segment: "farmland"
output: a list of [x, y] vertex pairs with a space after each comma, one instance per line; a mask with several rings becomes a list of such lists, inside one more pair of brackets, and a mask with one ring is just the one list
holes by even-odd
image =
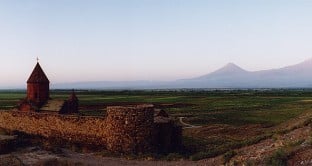
[[[256, 90], [210, 91], [199, 91], [181, 90], [179, 91], [76, 91], [80, 101], [80, 109], [83, 114], [96, 114], [105, 111], [105, 106], [116, 105], [127, 105], [145, 103], [152, 103], [157, 107], [162, 108], [168, 112], [172, 117], [189, 117], [185, 120], [192, 124], [198, 125], [221, 124], [227, 124], [236, 126], [250, 124], [275, 125], [294, 117], [298, 115], [303, 111], [312, 107], [312, 90], [270, 90], [262, 91]], [[25, 91], [0, 91], [0, 109], [10, 109], [17, 105], [19, 100], [25, 97]], [[66, 99], [71, 91], [51, 91], [51, 97], [55, 99]]]
[[[86, 116], [91, 115], [105, 115], [106, 106], [117, 105], [130, 105], [135, 104], [150, 103], [154, 104], [156, 108], [160, 108], [166, 111], [173, 117], [176, 122], [181, 124], [179, 118], [183, 117], [183, 122], [189, 124], [203, 127], [195, 128], [185, 128], [183, 131], [183, 141], [185, 146], [182, 151], [172, 156], [196, 160], [212, 157], [224, 154], [231, 157], [235, 155], [232, 150], [257, 143], [263, 140], [276, 137], [279, 133], [284, 133], [297, 127], [289, 125], [286, 127], [287, 122], [311, 111], [312, 105], [312, 90], [306, 89], [279, 89], [269, 90], [259, 89], [257, 90], [180, 90], [160, 91], [156, 90], [136, 91], [94, 91], [81, 90], [76, 92], [80, 102], [80, 107], [81, 114]], [[0, 91], [0, 109], [10, 109], [15, 107], [19, 100], [25, 97], [25, 91]], [[51, 90], [51, 97], [57, 99], [66, 99], [71, 91], [59, 90]], [[304, 122], [297, 125], [304, 125]]]

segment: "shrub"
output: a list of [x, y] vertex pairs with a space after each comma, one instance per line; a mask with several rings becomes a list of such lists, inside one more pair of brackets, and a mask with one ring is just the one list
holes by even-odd
[[285, 166], [287, 165], [287, 161], [288, 155], [283, 149], [279, 149], [277, 150], [267, 159], [266, 164], [272, 166]]
[[229, 162], [232, 157], [234, 157], [237, 153], [233, 150], [231, 150], [227, 152], [223, 155], [224, 163], [225, 163]]

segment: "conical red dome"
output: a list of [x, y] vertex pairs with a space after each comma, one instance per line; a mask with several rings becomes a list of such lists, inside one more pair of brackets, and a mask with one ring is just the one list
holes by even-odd
[[42, 69], [39, 63], [37, 63], [34, 69], [27, 82], [28, 83], [49, 83], [49, 81], [46, 75]]
[[74, 89], [69, 97], [68, 101], [78, 101], [78, 99], [76, 95]]

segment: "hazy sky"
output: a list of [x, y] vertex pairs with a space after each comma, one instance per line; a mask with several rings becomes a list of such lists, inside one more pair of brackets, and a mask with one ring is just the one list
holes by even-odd
[[109, 1], [103, 0], [0, 0], [0, 85], [7, 85], [24, 84], [35, 64], [38, 55], [41, 64], [52, 82], [108, 80], [172, 80], [193, 77], [208, 73], [223, 66], [230, 61], [248, 70], [259, 70], [280, 67], [301, 62], [312, 57], [312, 0], [306, 0], [113, 0]]

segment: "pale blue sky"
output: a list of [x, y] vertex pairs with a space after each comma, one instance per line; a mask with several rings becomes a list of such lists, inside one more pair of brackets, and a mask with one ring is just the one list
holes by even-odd
[[66, 82], [105, 80], [172, 80], [193, 77], [208, 73], [223, 66], [228, 62], [232, 62], [248, 70], [259, 70], [280, 67], [297, 63], [312, 57], [312, 0], [306, 0], [113, 0], [109, 1], [103, 0], [0, 0], [0, 78], [0, 85], [23, 85], [27, 79], [36, 62], [35, 57], [39, 56], [41, 64], [50, 79], [53, 83]]

